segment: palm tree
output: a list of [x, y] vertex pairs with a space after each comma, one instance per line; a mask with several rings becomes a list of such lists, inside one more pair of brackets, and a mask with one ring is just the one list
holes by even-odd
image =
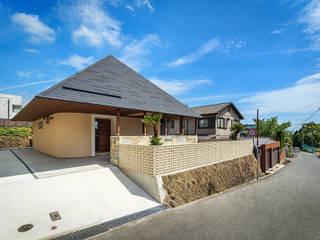
[[230, 139], [235, 140], [237, 140], [238, 135], [245, 127], [246, 126], [240, 123], [235, 123], [231, 128], [232, 134], [231, 132]]
[[144, 115], [144, 119], [143, 117], [142, 122], [146, 124], [151, 125], [154, 127], [154, 137], [158, 137], [158, 133], [157, 129], [160, 124], [161, 124], [161, 120], [163, 116], [162, 115], [161, 113], [155, 113], [153, 114], [148, 114]]

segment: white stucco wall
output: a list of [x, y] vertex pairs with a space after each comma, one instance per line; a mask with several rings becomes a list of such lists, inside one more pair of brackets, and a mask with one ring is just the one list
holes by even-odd
[[14, 111], [16, 110], [21, 109], [22, 103], [22, 97], [20, 96], [4, 94], [0, 94], [0, 118], [7, 119], [11, 119], [18, 113]]

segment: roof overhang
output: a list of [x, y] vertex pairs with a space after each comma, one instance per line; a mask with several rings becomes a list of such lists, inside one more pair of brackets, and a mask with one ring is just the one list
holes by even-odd
[[[119, 111], [121, 116], [138, 117], [142, 117], [144, 113], [151, 113], [151, 111], [140, 109], [142, 110], [121, 108], [94, 104], [84, 103], [69, 101], [52, 99], [40, 97], [36, 97], [31, 101], [11, 120], [16, 121], [32, 121], [57, 113], [67, 112], [80, 113], [96, 114], [111, 115], [116, 115], [117, 111]], [[170, 117], [176, 119], [182, 115], [178, 115], [163, 113]], [[195, 117], [185, 116], [183, 117], [189, 118], [193, 118]]]

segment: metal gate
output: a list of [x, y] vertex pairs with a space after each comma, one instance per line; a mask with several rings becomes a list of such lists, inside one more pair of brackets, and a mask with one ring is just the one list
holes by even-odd
[[267, 171], [270, 167], [271, 169], [271, 159], [272, 149], [267, 149], [266, 163], [267, 167], [266, 169]]
[[272, 167], [273, 167], [277, 164], [279, 163], [279, 148], [274, 148], [273, 150], [272, 163]]

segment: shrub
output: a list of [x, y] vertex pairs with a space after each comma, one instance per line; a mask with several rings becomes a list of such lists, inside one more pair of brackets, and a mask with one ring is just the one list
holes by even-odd
[[161, 145], [164, 144], [160, 142], [161, 140], [161, 138], [159, 137], [154, 136], [150, 137], [150, 144], [153, 145]]
[[231, 131], [232, 131], [229, 137], [232, 140], [237, 140], [238, 135], [245, 127], [246, 126], [240, 123], [236, 123], [232, 126]]
[[144, 115], [144, 119], [143, 117], [142, 122], [146, 124], [151, 125], [154, 127], [154, 136], [156, 137], [158, 136], [158, 132], [157, 129], [159, 125], [160, 127], [162, 117], [163, 117], [161, 113], [155, 113], [153, 114], [148, 114]]
[[12, 128], [2, 127], [4, 128], [0, 128], [0, 136], [12, 136], [27, 137], [31, 136], [32, 132], [32, 129], [28, 127], [22, 127]]

